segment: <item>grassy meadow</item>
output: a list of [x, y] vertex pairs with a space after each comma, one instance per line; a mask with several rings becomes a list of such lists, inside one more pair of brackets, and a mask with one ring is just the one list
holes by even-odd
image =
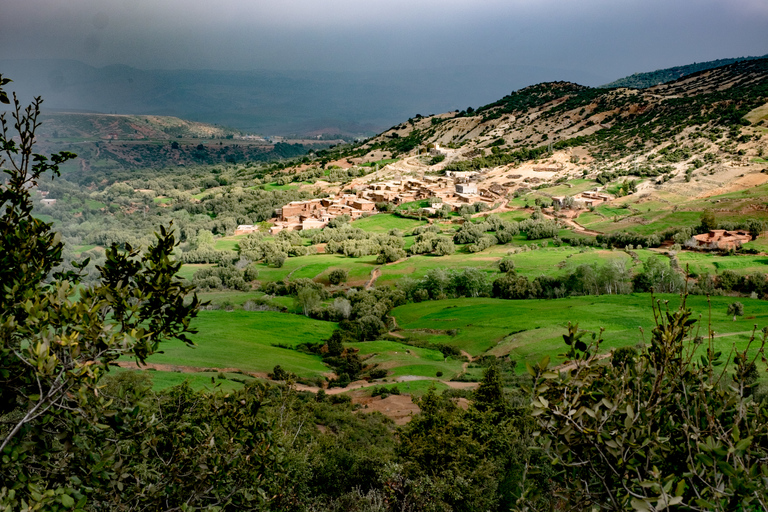
[[[647, 342], [654, 324], [650, 294], [631, 294], [575, 297], [552, 300], [518, 300], [510, 301], [486, 298], [433, 301], [401, 306], [392, 311], [403, 336], [428, 342], [453, 345], [474, 355], [491, 354], [497, 356], [509, 355], [513, 360], [534, 362], [548, 354], [554, 362], [563, 359], [558, 356], [566, 350], [561, 336], [567, 332], [568, 322], [578, 323], [580, 328], [592, 332], [605, 328], [603, 350]], [[737, 299], [728, 297], [711, 297], [711, 310], [705, 296], [690, 296], [687, 303], [697, 317], [702, 314], [701, 335], [706, 336], [711, 311], [711, 327], [716, 334], [715, 343], [717, 349], [727, 353], [733, 345], [740, 349], [745, 348], [753, 328], [768, 326], [768, 302], [744, 298], [738, 299], [745, 307], [745, 315], [734, 320], [727, 313], [727, 305]], [[668, 301], [670, 308], [675, 308], [681, 299], [676, 295], [661, 295], [656, 298]], [[454, 336], [449, 335], [447, 331], [456, 331]]]

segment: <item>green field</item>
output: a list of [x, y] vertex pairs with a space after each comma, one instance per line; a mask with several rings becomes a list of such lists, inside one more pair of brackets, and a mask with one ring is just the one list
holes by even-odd
[[[580, 328], [595, 332], [601, 327], [605, 328], [603, 349], [632, 345], [643, 342], [642, 327], [646, 342], [653, 326], [650, 294], [626, 295], [573, 297], [555, 300], [527, 300], [509, 301], [488, 298], [433, 301], [401, 306], [392, 311], [404, 335], [435, 343], [453, 344], [475, 356], [487, 353], [499, 356], [509, 354], [512, 359], [519, 361], [537, 361], [546, 354], [556, 361], [563, 361], [559, 355], [566, 350], [561, 337], [566, 331], [568, 322], [578, 322]], [[717, 348], [727, 354], [734, 342], [738, 348], [744, 348], [750, 336], [741, 333], [750, 332], [756, 323], [760, 328], [768, 325], [768, 304], [764, 301], [740, 298], [745, 307], [745, 316], [733, 321], [726, 313], [728, 304], [735, 299], [728, 297], [712, 297], [712, 327], [716, 333], [728, 335], [715, 338]], [[707, 320], [709, 311], [706, 297], [693, 296], [688, 298], [688, 305]], [[673, 308], [680, 302], [677, 295], [659, 296], [668, 301]], [[457, 330], [455, 336], [433, 331]], [[700, 333], [706, 335], [706, 323]]]
[[378, 164], [380, 168], [391, 163], [397, 162], [399, 159], [394, 158], [396, 159], [384, 159], [377, 161], [372, 162], [368, 162], [360, 164], [361, 167], [374, 167]]
[[[462, 371], [462, 360], [444, 357], [438, 350], [405, 343], [450, 344], [475, 356], [486, 354], [498, 356], [509, 355], [513, 360], [534, 362], [548, 354], [556, 365], [565, 349], [562, 339], [570, 320], [591, 333], [605, 327], [603, 351], [622, 346], [632, 346], [647, 340], [653, 326], [649, 294], [576, 297], [554, 300], [455, 299], [408, 304], [392, 310], [404, 342], [391, 339], [347, 344], [358, 350], [366, 365], [375, 364], [389, 370], [388, 381], [404, 377], [426, 380], [450, 380]], [[318, 342], [329, 337], [336, 324], [309, 319], [299, 315], [269, 312], [223, 311], [201, 311], [193, 325], [200, 332], [192, 337], [197, 346], [192, 349], [179, 342], [167, 342], [162, 347], [163, 353], [153, 355], [148, 362], [170, 366], [152, 373], [155, 385], [162, 388], [189, 380], [193, 387], [210, 388], [218, 383], [223, 390], [242, 385], [236, 381], [250, 378], [233, 371], [268, 373], [277, 364], [303, 378], [318, 378], [331, 372], [319, 356], [290, 349], [303, 342]], [[741, 298], [746, 314], [734, 321], [726, 313], [731, 297], [712, 297], [711, 316], [716, 348], [727, 354], [733, 345], [743, 350], [755, 323], [761, 328], [768, 325], [768, 302]], [[708, 306], [706, 297], [694, 296], [687, 299], [694, 312], [708, 318]], [[173, 366], [226, 369], [222, 380], [216, 372], [180, 373]], [[674, 308], [680, 300], [676, 295], [659, 296]], [[482, 374], [482, 369], [473, 368], [468, 372], [476, 377]], [[705, 323], [700, 334], [707, 335]], [[406, 393], [404, 381], [398, 385]], [[524, 365], [518, 364], [518, 371], [523, 371]], [[408, 382], [416, 388], [415, 380]]]
[[353, 227], [359, 228], [369, 232], [378, 233], [386, 233], [393, 229], [397, 229], [404, 233], [410, 231], [416, 227], [427, 224], [427, 221], [421, 221], [414, 219], [403, 218], [392, 214], [378, 214], [356, 220], [352, 224]]
[[[251, 377], [242, 374], [232, 373], [223, 373], [206, 371], [202, 372], [190, 373], [167, 371], [158, 371], [151, 369], [146, 371], [152, 379], [153, 387], [157, 391], [182, 384], [186, 382], [195, 390], [217, 391], [229, 391], [241, 388], [244, 382], [255, 380]], [[114, 372], [133, 371], [120, 368], [114, 368]], [[223, 375], [224, 379], [219, 378]]]
[[216, 239], [214, 243], [214, 248], [217, 250], [230, 250], [237, 251], [239, 247], [238, 246], [238, 241], [248, 235], [238, 235], [236, 236], [229, 236]]
[[279, 348], [276, 344], [292, 347], [308, 341], [316, 342], [328, 338], [337, 325], [333, 323], [315, 320], [297, 315], [273, 312], [251, 312], [239, 310], [228, 312], [220, 311], [201, 311], [191, 325], [200, 331], [190, 337], [197, 346], [191, 348], [178, 341], [165, 342], [161, 348], [163, 352], [150, 356], [149, 363], [187, 366], [202, 368], [235, 368], [248, 372], [270, 372], [278, 363], [285, 369], [303, 377], [318, 377], [329, 371], [318, 356], [303, 353], [287, 348]]
[[379, 340], [352, 344], [356, 348], [360, 349], [360, 356], [371, 355], [370, 359], [366, 359], [366, 363], [376, 363], [392, 372], [388, 378], [408, 376], [435, 377], [437, 371], [443, 371], [443, 378], [447, 380], [461, 372], [462, 361], [454, 359], [444, 359], [443, 354], [436, 350], [414, 347], [410, 347], [401, 343], [391, 341]]
[[699, 274], [705, 273], [714, 274], [718, 274], [725, 270], [731, 270], [739, 274], [747, 274], [755, 272], [760, 272], [765, 273], [768, 269], [768, 256], [760, 255], [722, 255], [714, 253], [703, 253], [699, 252], [681, 251], [677, 256], [682, 268], [688, 267], [692, 273]]

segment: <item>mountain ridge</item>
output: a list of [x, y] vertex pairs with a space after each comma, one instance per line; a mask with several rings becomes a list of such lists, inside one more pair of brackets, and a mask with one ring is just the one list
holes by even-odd
[[750, 56], [734, 58], [717, 59], [715, 60], [659, 69], [648, 72], [640, 72], [630, 75], [600, 86], [600, 88], [615, 88], [624, 87], [641, 89], [650, 87], [672, 81], [697, 72], [724, 66], [730, 64], [747, 60], [752, 60], [768, 58], [768, 54], [761, 56]]

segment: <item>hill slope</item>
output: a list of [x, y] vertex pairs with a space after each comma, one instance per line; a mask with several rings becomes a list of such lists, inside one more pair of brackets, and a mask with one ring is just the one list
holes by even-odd
[[[171, 166], [265, 161], [302, 155], [310, 148], [301, 143], [270, 142], [260, 137], [243, 135], [239, 130], [166, 116], [47, 112], [40, 116], [41, 125], [37, 133], [38, 147], [44, 152], [72, 151], [79, 156], [63, 166], [63, 172], [77, 172], [81, 174], [80, 178], [86, 178], [90, 170], [97, 169], [111, 172], [145, 168], [161, 168]], [[311, 141], [300, 142], [317, 142], [324, 148], [329, 142]]]
[[637, 73], [630, 76], [619, 79], [602, 86], [604, 88], [616, 88], [621, 87], [636, 88], [640, 89], [662, 84], [697, 72], [715, 68], [741, 61], [759, 59], [768, 57], [768, 54], [761, 57], [745, 57], [722, 59], [679, 66], [647, 72]]
[[[661, 198], [660, 208], [671, 208], [678, 201], [698, 199], [765, 184], [768, 152], [768, 59], [752, 59], [694, 73], [674, 81], [645, 89], [591, 88], [568, 82], [549, 82], [524, 88], [478, 109], [410, 119], [357, 146], [320, 152], [322, 163], [346, 166], [395, 158], [402, 160], [351, 182], [347, 187], [360, 191], [377, 181], [453, 171], [479, 171], [474, 178], [478, 191], [495, 189], [495, 193], [477, 196], [478, 200], [499, 201], [578, 179], [588, 179], [621, 195], [629, 189], [621, 183], [633, 181], [634, 200]], [[441, 158], [424, 155], [437, 145]], [[568, 188], [556, 193], [568, 196]], [[739, 207], [740, 215], [748, 215], [743, 207]], [[610, 217], [622, 217], [613, 211]]]
[[86, 113], [46, 112], [40, 118], [43, 124], [38, 131], [38, 136], [48, 138], [97, 140], [98, 139], [136, 140], [165, 140], [173, 138], [214, 138], [218, 139], [231, 138], [242, 133], [238, 130], [203, 123], [184, 120], [176, 117], [139, 115], [125, 115]]

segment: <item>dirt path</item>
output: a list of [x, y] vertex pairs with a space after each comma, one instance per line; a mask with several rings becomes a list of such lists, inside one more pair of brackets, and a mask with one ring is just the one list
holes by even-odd
[[558, 218], [546, 213], [541, 213], [544, 217], [551, 220], [560, 221], [566, 224], [572, 228], [576, 232], [589, 235], [596, 236], [603, 233], [593, 230], [584, 227], [574, 220], [569, 218]]
[[[140, 369], [145, 370], [150, 369], [159, 371], [185, 373], [209, 373], [213, 377], [218, 373], [237, 373], [256, 378], [268, 379], [267, 373], [246, 371], [236, 368], [226, 368], [210, 367], [206, 368], [181, 365], [147, 363], [140, 366], [134, 361], [119, 361], [117, 366], [128, 369]], [[399, 383], [426, 380], [442, 382], [452, 388], [470, 388], [478, 385], [474, 383], [442, 381], [434, 377], [412, 376], [401, 376], [390, 382], [378, 382], [356, 381], [351, 383], [345, 388], [331, 388], [327, 389], [298, 383], [293, 384], [296, 390], [317, 393], [321, 388], [328, 394], [335, 394], [378, 386], [385, 386], [391, 383]]]
[[370, 280], [366, 283], [365, 288], [367, 290], [371, 289], [375, 284], [376, 280], [381, 276], [381, 272], [379, 267], [375, 267], [371, 272], [371, 276]]
[[193, 373], [239, 373], [257, 378], [268, 378], [267, 373], [261, 372], [251, 372], [243, 371], [237, 368], [197, 367], [190, 366], [152, 363], [145, 363], [140, 366], [134, 361], [118, 361], [118, 366], [122, 368], [133, 369], [140, 369], [144, 370], [149, 369], [168, 372]]
[[462, 365], [462, 373], [466, 372], [469, 365], [473, 360], [473, 357], [467, 352], [461, 349], [460, 353], [464, 356], [468, 358], [468, 361], [464, 362]]
[[575, 232], [577, 232], [590, 235], [595, 236], [602, 234], [603, 233], [593, 230], [584, 227], [573, 219], [559, 219], [564, 221], [568, 225], [572, 227]]

